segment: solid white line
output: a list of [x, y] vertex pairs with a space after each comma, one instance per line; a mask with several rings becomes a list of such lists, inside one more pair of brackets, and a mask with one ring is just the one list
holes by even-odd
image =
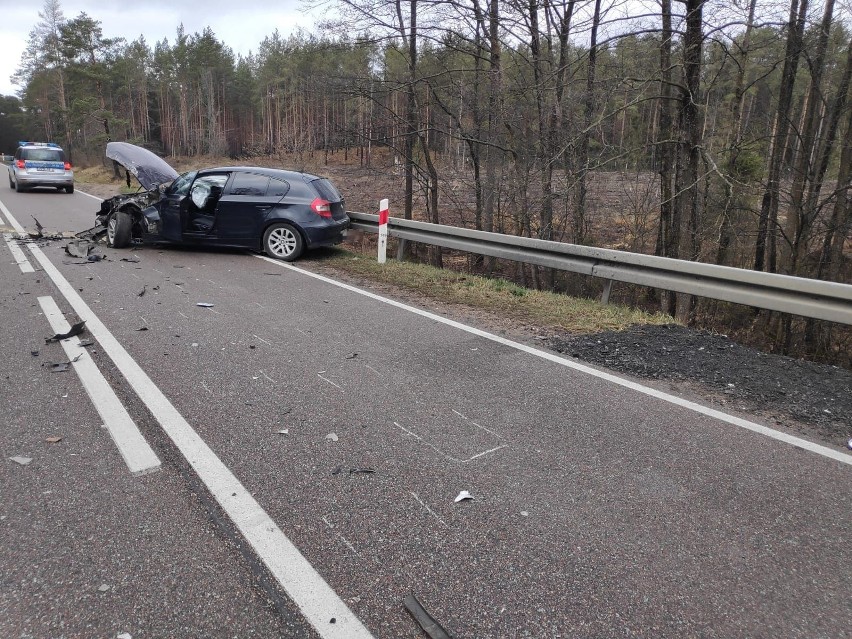
[[300, 268], [291, 264], [260, 255], [256, 257], [285, 268], [384, 303], [399, 308], [526, 353], [635, 391], [721, 421], [803, 449], [848, 465], [852, 466], [852, 455], [782, 432], [764, 426], [643, 385], [591, 367], [569, 360], [557, 355], [528, 346], [408, 305]]
[[[79, 338], [75, 336], [61, 341], [62, 347], [72, 364], [92, 402], [131, 473], [135, 475], [145, 474], [159, 469], [161, 462], [140, 431], [111, 387], [85, 349], [80, 344]], [[65, 333], [70, 329], [70, 325], [52, 297], [44, 296], [37, 298], [44, 313], [55, 333]]]
[[4, 233], [3, 235], [7, 245], [22, 273], [30, 273], [34, 272], [34, 269], [19, 245], [16, 239], [9, 233]]
[[[323, 639], [372, 639], [372, 635], [304, 557], [239, 481], [201, 438], [88, 306], [71, 285], [37, 246], [30, 245], [30, 250], [92, 334], [186, 459], [260, 559], [298, 607], [303, 615]], [[7, 211], [13, 226], [20, 226]], [[332, 616], [337, 620], [333, 625], [328, 623]]]
[[77, 189], [75, 189], [75, 193], [79, 193], [83, 195], [87, 196], [98, 201], [103, 201], [103, 198], [98, 197], [81, 190]]

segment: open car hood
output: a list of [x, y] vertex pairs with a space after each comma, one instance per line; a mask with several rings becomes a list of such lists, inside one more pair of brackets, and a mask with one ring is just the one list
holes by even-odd
[[106, 149], [106, 157], [117, 162], [135, 176], [143, 187], [149, 190], [154, 189], [157, 185], [172, 181], [179, 176], [177, 172], [161, 158], [150, 151], [141, 147], [125, 142], [108, 142]]

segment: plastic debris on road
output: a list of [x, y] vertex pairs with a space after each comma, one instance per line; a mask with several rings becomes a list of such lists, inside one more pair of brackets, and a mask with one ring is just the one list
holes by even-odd
[[277, 434], [283, 435], [287, 435], [289, 433], [288, 429], [282, 429], [277, 431]]
[[358, 355], [358, 353], [351, 353], [347, 355], [346, 354], [345, 359], [349, 360], [350, 359], [355, 359]]
[[466, 490], [462, 490], [455, 499], [455, 503], [457, 503], [466, 500], [472, 500], [475, 498]]
[[84, 320], [73, 325], [67, 333], [58, 333], [49, 338], [45, 338], [46, 343], [56, 342], [75, 336], [82, 334], [85, 330], [85, 320]]
[[130, 633], [124, 632], [117, 635], [116, 639], [132, 639], [132, 635]]
[[848, 443], [847, 441], [847, 448], [851, 450], [852, 450], [852, 439], [849, 439]]
[[199, 307], [210, 308], [214, 306], [214, 304], [205, 302], [199, 302], [195, 305]]
[[120, 259], [120, 261], [132, 263], [138, 263], [141, 261], [139, 257], [135, 256], [130, 256], [132, 257], [125, 257]]
[[333, 432], [326, 435], [326, 440], [331, 440], [329, 441], [337, 442], [339, 438], [337, 434]]
[[65, 247], [65, 252], [74, 257], [82, 258], [86, 259], [95, 247], [94, 242], [86, 239], [77, 239], [69, 242]]
[[25, 466], [32, 462], [32, 458], [25, 457], [21, 456], [9, 457], [11, 461], [15, 462], [20, 465]]
[[452, 639], [450, 634], [428, 613], [413, 593], [406, 596], [403, 603], [405, 607], [414, 619], [431, 639]]
[[349, 472], [351, 474], [373, 474], [377, 471], [372, 468], [351, 468]]
[[48, 443], [56, 443], [61, 442], [63, 438], [60, 436], [54, 436], [50, 437], [47, 437], [44, 441]]
[[110, 586], [106, 584], [102, 584], [98, 587], [98, 591], [103, 593], [109, 590], [110, 590]]

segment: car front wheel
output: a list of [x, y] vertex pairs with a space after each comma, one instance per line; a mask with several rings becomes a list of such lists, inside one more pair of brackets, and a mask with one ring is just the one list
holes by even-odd
[[304, 242], [300, 233], [296, 228], [289, 224], [283, 223], [271, 225], [265, 234], [263, 244], [264, 250], [270, 257], [287, 261], [292, 261], [298, 258], [302, 253], [304, 249]]
[[129, 245], [131, 240], [132, 222], [132, 218], [127, 212], [121, 211], [116, 211], [110, 215], [107, 224], [107, 236], [109, 245], [115, 248], [123, 248]]

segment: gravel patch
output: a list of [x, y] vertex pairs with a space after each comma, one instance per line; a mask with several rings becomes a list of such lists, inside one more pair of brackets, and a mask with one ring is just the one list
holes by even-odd
[[640, 325], [621, 332], [608, 332], [591, 335], [550, 337], [545, 343], [552, 349], [577, 359], [640, 378], [682, 383], [716, 403], [729, 404], [751, 411], [797, 431], [815, 436], [833, 445], [844, 446], [852, 434], [852, 370], [767, 353], [735, 343], [726, 336], [670, 324], [662, 326]]

